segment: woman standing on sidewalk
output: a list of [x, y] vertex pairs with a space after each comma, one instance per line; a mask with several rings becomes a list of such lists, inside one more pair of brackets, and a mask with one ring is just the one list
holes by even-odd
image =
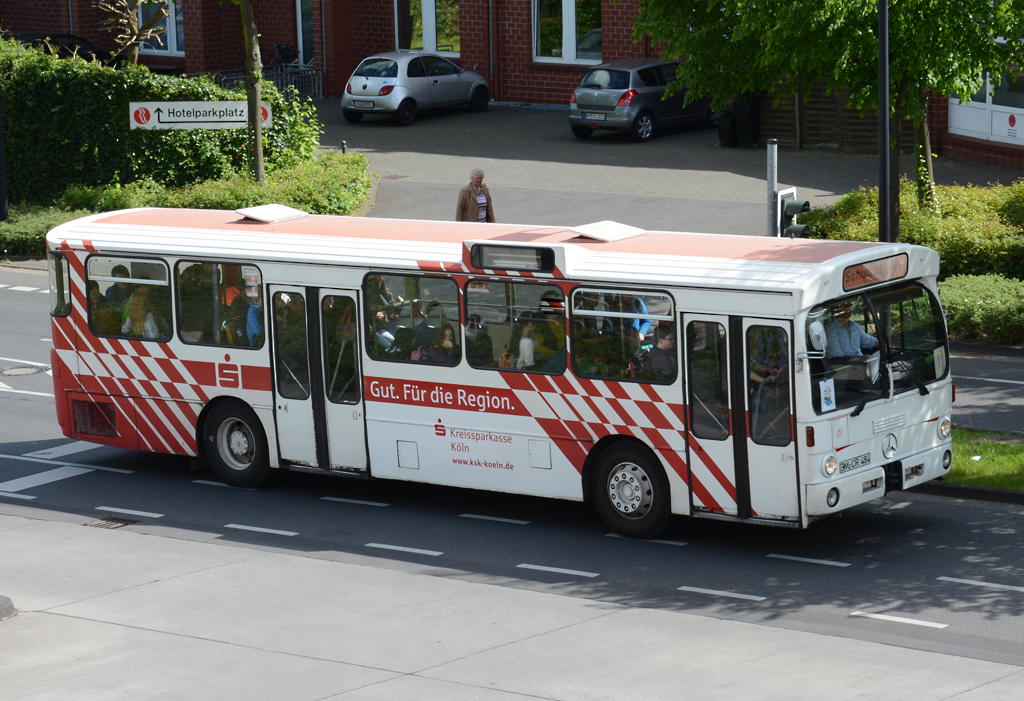
[[460, 191], [458, 201], [455, 221], [486, 222], [495, 223], [492, 200], [488, 188], [483, 184], [484, 172], [480, 169], [472, 169], [470, 177], [470, 183]]

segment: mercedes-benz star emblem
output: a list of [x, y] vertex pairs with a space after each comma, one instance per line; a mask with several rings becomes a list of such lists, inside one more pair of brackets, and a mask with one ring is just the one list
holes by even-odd
[[894, 434], [889, 434], [882, 440], [882, 451], [885, 458], [889, 459], [893, 458], [896, 452], [898, 443]]

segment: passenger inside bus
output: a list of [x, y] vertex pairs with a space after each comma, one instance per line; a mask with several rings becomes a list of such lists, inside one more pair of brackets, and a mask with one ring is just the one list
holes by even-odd
[[433, 363], [447, 365], [457, 365], [461, 357], [461, 352], [460, 348], [457, 344], [457, 337], [454, 329], [450, 323], [447, 323], [438, 329], [437, 340], [430, 350], [429, 355], [429, 361]]
[[[106, 291], [105, 296], [108, 302], [119, 309], [123, 309], [129, 300], [134, 289], [134, 285], [126, 282], [117, 282], [108, 287]], [[117, 278], [130, 278], [130, 274], [128, 268], [124, 265], [118, 264], [112, 269], [111, 276]]]
[[513, 328], [508, 351], [509, 355], [506, 361], [510, 369], [521, 370], [532, 370], [537, 360], [535, 354], [538, 344], [535, 332], [535, 325], [533, 314], [525, 311], [520, 317], [520, 321]]
[[661, 321], [656, 328], [654, 346], [642, 354], [638, 364], [637, 378], [659, 381], [670, 381], [675, 378], [677, 365], [673, 322]]
[[250, 347], [260, 347], [263, 343], [265, 334], [264, 332], [263, 311], [262, 286], [257, 286], [257, 295], [254, 301], [249, 307], [246, 313], [246, 334]]
[[469, 317], [466, 329], [466, 351], [469, 362], [475, 366], [489, 366], [494, 364], [495, 360], [493, 342], [483, 318], [477, 313]]
[[165, 317], [156, 315], [152, 308], [151, 298], [153, 287], [146, 285], [138, 285], [125, 307], [124, 312], [124, 320], [120, 329], [120, 334], [126, 336], [134, 336], [139, 338], [156, 339], [169, 337], [170, 333]]
[[121, 309], [110, 303], [100, 290], [98, 281], [89, 281], [89, 314], [93, 332], [102, 335], [115, 335], [119, 332], [121, 325]]

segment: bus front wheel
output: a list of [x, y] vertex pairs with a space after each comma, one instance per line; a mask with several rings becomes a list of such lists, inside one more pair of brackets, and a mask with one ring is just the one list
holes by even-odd
[[231, 486], [250, 488], [258, 486], [266, 477], [269, 470], [267, 439], [261, 423], [251, 408], [239, 401], [224, 401], [213, 408], [205, 420], [203, 436], [206, 456], [216, 475], [223, 481]]
[[666, 475], [656, 460], [645, 455], [646, 451], [625, 447], [612, 447], [601, 455], [593, 475], [592, 493], [596, 509], [604, 522], [617, 533], [632, 538], [654, 538], [669, 526], [671, 518], [670, 489]]

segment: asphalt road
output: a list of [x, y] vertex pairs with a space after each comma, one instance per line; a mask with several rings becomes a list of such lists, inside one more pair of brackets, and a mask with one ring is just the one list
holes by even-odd
[[[31, 512], [56, 521], [114, 516], [138, 522], [128, 528], [200, 542], [231, 542], [242, 548], [270, 549], [435, 576], [596, 601], [680, 612], [1024, 666], [1024, 542], [1021, 535], [1024, 507], [897, 493], [799, 532], [683, 518], [659, 541], [643, 542], [610, 537], [595, 514], [582, 504], [402, 483], [353, 481], [294, 473], [282, 473], [273, 484], [253, 491], [221, 486], [210, 472], [190, 472], [188, 459], [98, 447], [61, 438], [55, 422], [47, 364], [49, 325], [44, 273], [0, 270], [0, 349], [0, 515]], [[953, 372], [1019, 377], [1019, 363], [953, 357]], [[983, 384], [978, 402], [993, 394]], [[958, 389], [959, 400], [972, 391]]]

